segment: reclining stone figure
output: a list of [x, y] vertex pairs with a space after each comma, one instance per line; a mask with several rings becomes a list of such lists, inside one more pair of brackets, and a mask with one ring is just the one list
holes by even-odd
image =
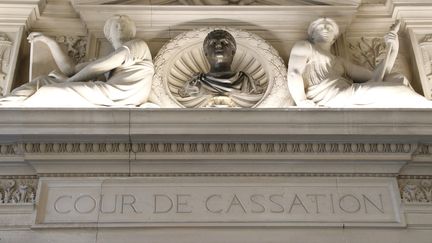
[[[41, 76], [13, 90], [10, 95], [0, 98], [0, 106], [38, 106], [45, 107], [49, 106], [72, 107], [113, 106], [137, 106], [146, 103], [151, 89], [151, 84], [154, 72], [151, 54], [147, 45], [143, 40], [135, 39], [136, 27], [132, 20], [127, 16], [120, 15], [112, 17], [106, 21], [104, 28], [104, 35], [114, 48], [113, 52], [106, 56], [87, 63], [75, 64], [61, 49], [56, 41], [40, 33], [31, 33], [28, 38], [30, 42], [42, 42], [48, 46], [60, 72], [53, 72], [46, 76]], [[96, 77], [107, 74], [107, 81], [95, 81]]]

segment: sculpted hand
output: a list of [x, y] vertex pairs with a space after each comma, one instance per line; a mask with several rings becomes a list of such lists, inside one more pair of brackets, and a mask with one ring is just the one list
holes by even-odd
[[33, 32], [31, 33], [30, 33], [28, 37], [27, 36], [27, 40], [30, 42], [28, 43], [32, 43], [40, 41], [45, 42], [50, 39], [50, 38], [39, 32]]
[[384, 40], [387, 46], [388, 46], [392, 48], [398, 45], [398, 36], [397, 34], [393, 32], [391, 32], [387, 33], [384, 37]]
[[54, 78], [59, 81], [62, 82], [67, 82], [68, 78], [67, 76], [62, 73], [58, 71], [55, 70], [51, 72], [47, 75], [50, 77]]

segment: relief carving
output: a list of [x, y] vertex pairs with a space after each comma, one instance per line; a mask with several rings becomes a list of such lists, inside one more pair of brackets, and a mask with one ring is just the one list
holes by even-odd
[[0, 33], [0, 93], [3, 93], [3, 91], [10, 63], [11, 48], [13, 43], [9, 40], [8, 36], [4, 33]]
[[258, 0], [179, 0], [179, 2], [185, 5], [250, 5], [254, 3], [258, 2]]
[[66, 46], [66, 51], [69, 57], [71, 57], [75, 62], [76, 63], [82, 63], [86, 55], [87, 38], [83, 36], [57, 36], [55, 39], [57, 42]]
[[[339, 4], [335, 1], [329, 3], [328, 1], [318, 0], [310, 1], [312, 0], [173, 0], [169, 1], [165, 0], [158, 0], [151, 3], [155, 4], [159, 4], [163, 5], [170, 4], [196, 5], [241, 5], [239, 6], [246, 5], [309, 5], [313, 4], [318, 5], [335, 5]], [[342, 2], [346, 5], [346, 0]], [[139, 2], [138, 0], [134, 2]]]
[[33, 179], [6, 179], [4, 180], [0, 180], [0, 204], [8, 204], [29, 203], [35, 203], [35, 198], [37, 187], [37, 180]]
[[399, 181], [399, 187], [401, 191], [401, 195], [402, 199], [405, 203], [432, 203], [432, 179], [402, 179], [400, 180]]
[[24, 153], [119, 153], [123, 153], [131, 151], [135, 153], [315, 153], [408, 153], [412, 153], [416, 146], [412, 144], [364, 143], [131, 143], [39, 143], [27, 143], [22, 146]]
[[384, 59], [386, 50], [386, 44], [382, 38], [369, 38], [361, 37], [360, 40], [348, 43], [348, 47], [351, 52], [351, 54], [353, 61], [362, 66], [366, 67], [371, 70], [376, 68], [377, 64]]
[[423, 40], [420, 44], [420, 47], [423, 59], [423, 64], [426, 77], [430, 85], [432, 85], [432, 34], [428, 34], [430, 35], [426, 35]]
[[[147, 102], [151, 87], [154, 71], [151, 54], [147, 44], [141, 39], [135, 38], [136, 32], [136, 27], [132, 19], [125, 15], [117, 15], [106, 20], [103, 30], [106, 38], [116, 51], [106, 57], [84, 63], [76, 63], [67, 56], [70, 55], [77, 59], [81, 59], [84, 55], [84, 41], [67, 37], [56, 40], [41, 33], [33, 32], [27, 38], [32, 44], [39, 43], [47, 46], [56, 64], [58, 69], [37, 77], [15, 89], [9, 94], [0, 99], [0, 106], [77, 107], [114, 106], [139, 106]], [[63, 41], [68, 48], [68, 53], [64, 52], [57, 41]], [[95, 78], [104, 74], [109, 76], [107, 81]]]
[[189, 107], [190, 97], [182, 97], [181, 92], [187, 82], [193, 78], [197, 73], [206, 73], [211, 69], [203, 49], [203, 42], [208, 33], [216, 29], [227, 31], [234, 37], [237, 44], [236, 52], [232, 62], [232, 71], [248, 73], [258, 83], [260, 87], [266, 87], [265, 92], [259, 96], [259, 100], [253, 103], [253, 108], [287, 107], [292, 104], [292, 100], [289, 94], [285, 76], [286, 76], [286, 69], [283, 62], [278, 53], [270, 44], [260, 37], [250, 32], [224, 27], [210, 27], [201, 29], [185, 32], [172, 39], [172, 40], [161, 48], [155, 59], [155, 75], [153, 81], [151, 100], [161, 107], [172, 108]]

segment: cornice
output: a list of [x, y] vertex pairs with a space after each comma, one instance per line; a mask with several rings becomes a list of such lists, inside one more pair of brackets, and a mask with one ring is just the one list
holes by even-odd
[[223, 141], [227, 142], [232, 141], [267, 141], [309, 141], [313, 138], [315, 142], [326, 141], [351, 141], [386, 142], [394, 142], [403, 137], [404, 143], [432, 141], [432, 127], [431, 110], [425, 109], [304, 109], [297, 108], [283, 109], [149, 109], [128, 108], [124, 109], [61, 109], [11, 108], [0, 110], [0, 139], [4, 142], [24, 142], [41, 141], [53, 139], [58, 142], [63, 141], [96, 142], [100, 139], [107, 141], [140, 143], [148, 141], [153, 142], [176, 141], [180, 142], [193, 141]]
[[[310, 22], [318, 16], [327, 16], [335, 19], [340, 23], [340, 27], [343, 31], [356, 13], [357, 6], [315, 6], [311, 5], [305, 6], [177, 6], [167, 5], [163, 6], [145, 5], [84, 5], [76, 4], [74, 7], [89, 30], [102, 35], [101, 31], [105, 20], [110, 16], [114, 14], [125, 14], [131, 17], [136, 24], [138, 32], [165, 29], [168, 31], [177, 30], [193, 29], [199, 26], [240, 25], [243, 29], [260, 30], [265, 30], [269, 29], [281, 31], [288, 31], [296, 36], [304, 34]], [[171, 39], [178, 33], [169, 33]]]
[[9, 0], [0, 0], [0, 24], [5, 25], [19, 26], [24, 25], [29, 28], [30, 28], [33, 23], [40, 17], [40, 12], [44, 7], [47, 1], [43, 0], [21, 0], [17, 1]]

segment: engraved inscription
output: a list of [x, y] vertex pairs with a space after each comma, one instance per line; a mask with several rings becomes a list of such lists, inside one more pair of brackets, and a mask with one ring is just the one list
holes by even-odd
[[245, 222], [256, 223], [262, 222], [283, 223], [301, 222], [360, 223], [366, 222], [400, 223], [397, 195], [392, 189], [395, 182], [387, 181], [370, 186], [335, 183], [331, 181], [327, 183], [308, 185], [308, 183], [269, 183], [265, 184], [233, 183], [161, 183], [147, 183], [134, 181], [118, 185], [114, 180], [104, 181], [101, 187], [102, 181], [95, 180], [94, 186], [82, 185], [80, 181], [73, 181], [74, 188], [66, 190], [62, 187], [50, 186], [56, 181], [41, 183], [48, 189], [40, 196], [46, 203], [40, 205], [45, 210], [38, 210], [37, 223], [72, 223], [83, 222], [112, 223], [116, 222], [129, 223], [203, 223]]
[[[214, 194], [205, 197], [203, 209], [208, 213], [217, 214], [229, 214], [233, 213], [254, 214], [262, 214], [268, 212], [276, 214], [286, 213], [323, 214], [325, 213], [336, 214], [335, 208], [341, 212], [351, 214], [360, 212], [366, 214], [384, 214], [386, 210], [382, 198], [382, 194], [372, 195], [361, 194], [360, 196], [351, 194], [341, 194], [335, 202], [333, 194], [308, 194], [304, 195], [296, 193], [292, 195], [288, 194], [255, 194], [248, 196]], [[85, 194], [75, 198], [71, 195], [62, 195], [57, 197], [53, 204], [54, 211], [60, 214], [88, 214], [97, 211], [102, 214], [111, 214], [115, 213], [124, 214], [139, 214], [146, 210], [145, 205], [141, 205], [133, 194], [115, 194], [108, 197], [104, 194], [97, 196]], [[149, 194], [147, 197], [153, 198], [152, 210], [147, 210], [149, 214], [160, 214], [173, 213], [177, 214], [188, 213], [194, 213], [191, 206], [192, 202], [201, 197], [194, 198], [193, 194]], [[199, 206], [196, 210], [200, 210]]]

